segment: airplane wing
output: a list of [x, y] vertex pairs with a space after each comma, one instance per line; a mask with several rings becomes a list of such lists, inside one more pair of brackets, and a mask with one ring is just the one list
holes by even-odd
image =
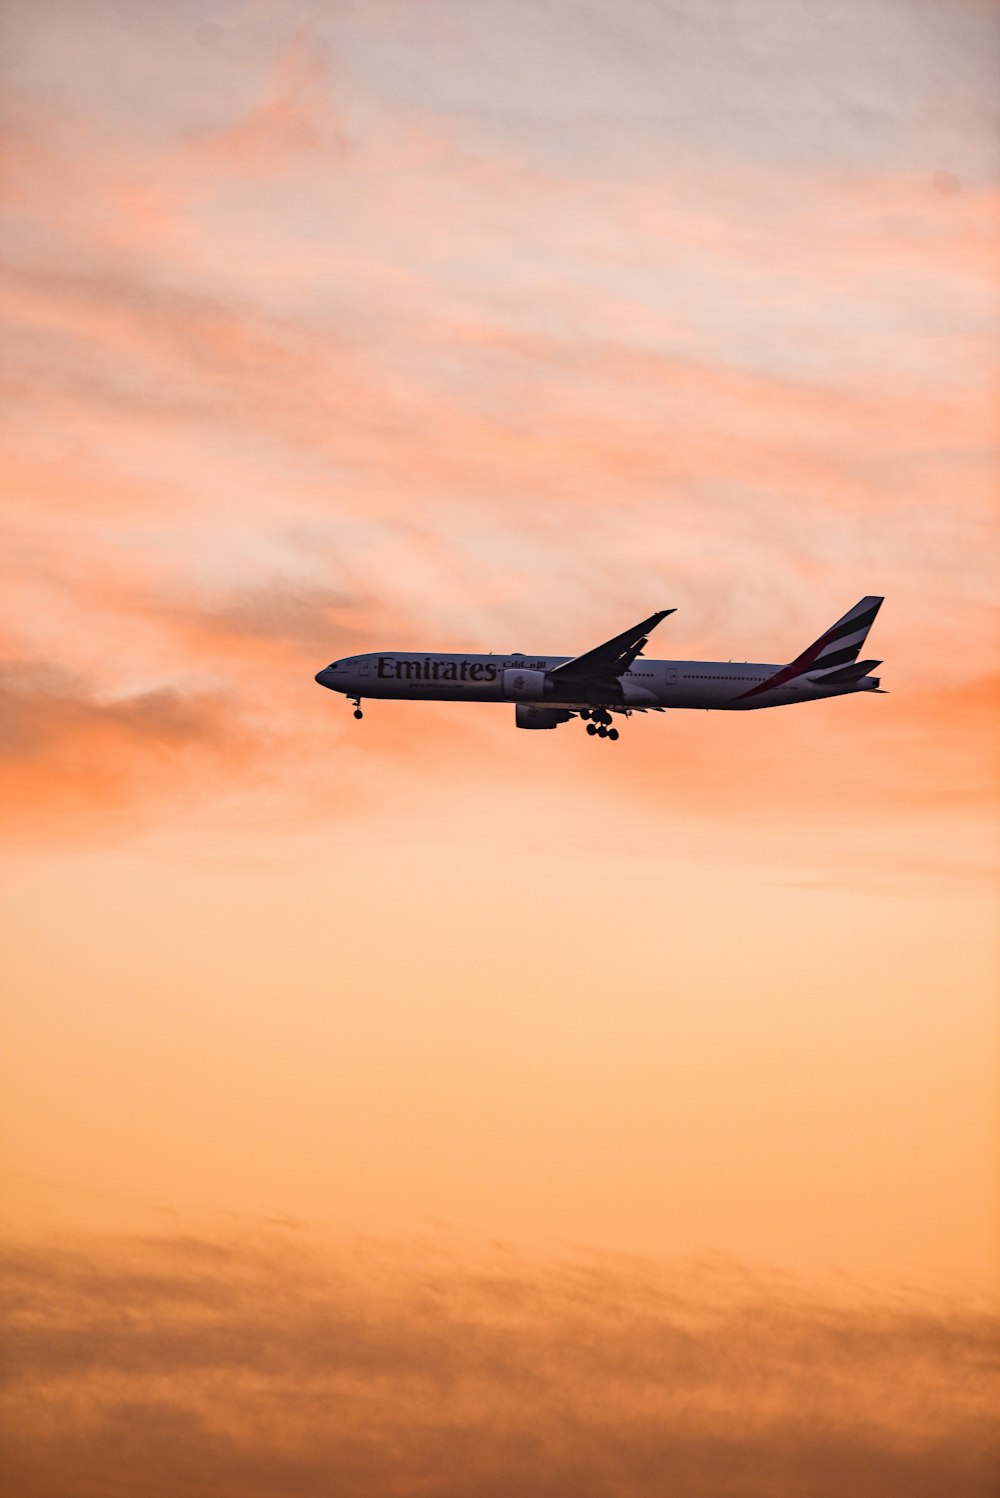
[[554, 668], [550, 673], [562, 686], [572, 682], [605, 681], [617, 678], [628, 669], [647, 643], [648, 635], [661, 621], [676, 610], [666, 609], [657, 612], [630, 629], [593, 649]]

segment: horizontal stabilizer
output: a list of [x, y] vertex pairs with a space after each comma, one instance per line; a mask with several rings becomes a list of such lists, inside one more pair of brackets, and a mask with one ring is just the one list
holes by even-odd
[[860, 680], [883, 663], [879, 660], [866, 660], [844, 666], [838, 669], [819, 674], [813, 674], [810, 680], [819, 685], [832, 685], [849, 684]]

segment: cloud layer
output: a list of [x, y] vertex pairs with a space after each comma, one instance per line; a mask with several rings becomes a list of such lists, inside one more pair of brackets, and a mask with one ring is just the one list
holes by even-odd
[[910, 1291], [818, 1293], [790, 1280], [750, 1275], [734, 1264], [662, 1266], [639, 1260], [581, 1258], [545, 1264], [502, 1250], [472, 1257], [445, 1239], [406, 1246], [369, 1238], [334, 1246], [292, 1230], [263, 1228], [250, 1237], [93, 1240], [6, 1250], [8, 1386], [7, 1478], [24, 1498], [59, 1491], [69, 1498], [238, 1492], [252, 1498], [334, 1491], [348, 1498], [432, 1492], [446, 1498], [517, 1492], [531, 1498], [679, 1495], [683, 1498], [753, 1498], [756, 1494], [921, 1498], [946, 1490], [960, 1498], [987, 1498], [1000, 1474], [1000, 1453], [991, 1416], [997, 1387], [1000, 1322], [985, 1305]]

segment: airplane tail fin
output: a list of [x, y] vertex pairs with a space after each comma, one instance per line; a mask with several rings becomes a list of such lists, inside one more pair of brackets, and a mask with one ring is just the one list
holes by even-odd
[[817, 673], [831, 672], [840, 678], [839, 682], [820, 674], [819, 681], [831, 680], [831, 684], [839, 684], [855, 677], [841, 678], [841, 670], [854, 665], [884, 598], [876, 596], [866, 596], [802, 653], [768, 679], [751, 687], [742, 697], [753, 697], [790, 682], [808, 673], [815, 680]]
[[841, 671], [855, 664], [883, 600], [877, 596], [867, 596], [861, 600], [792, 663], [798, 670], [798, 675], [808, 671], [810, 675], [831, 670]]

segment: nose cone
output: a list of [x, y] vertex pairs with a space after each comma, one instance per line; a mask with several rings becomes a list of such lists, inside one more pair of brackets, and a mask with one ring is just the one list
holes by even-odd
[[320, 685], [324, 687], [332, 687], [330, 668], [324, 668], [315, 674], [315, 681]]

